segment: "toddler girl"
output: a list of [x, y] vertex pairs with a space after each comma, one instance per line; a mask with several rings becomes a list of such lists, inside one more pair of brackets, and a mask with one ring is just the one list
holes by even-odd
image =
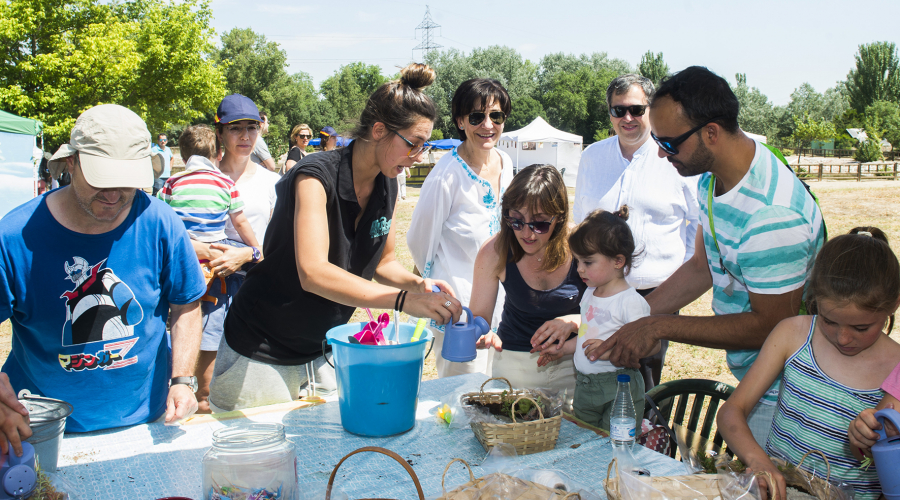
[[[780, 499], [785, 497], [785, 480], [767, 455], [782, 458], [796, 465], [807, 450], [821, 450], [829, 460], [832, 479], [843, 481], [855, 489], [857, 500], [877, 499], [881, 491], [875, 468], [861, 469], [853, 454], [847, 434], [849, 423], [864, 409], [875, 407], [885, 394], [879, 387], [900, 359], [900, 346], [882, 332], [889, 318], [897, 308], [900, 297], [900, 266], [883, 233], [878, 228], [865, 227], [855, 229], [826, 243], [816, 258], [807, 290], [807, 299], [811, 316], [799, 316], [783, 320], [769, 335], [756, 361], [718, 414], [718, 427], [729, 447], [753, 471], [770, 471], [776, 484], [768, 486], [763, 478], [760, 485], [776, 488]], [[764, 451], [754, 440], [746, 421], [747, 416], [764, 392], [780, 376], [784, 377], [776, 414]], [[811, 453], [803, 463], [803, 469], [824, 477], [827, 466], [819, 455]]]
[[608, 353], [592, 361], [592, 356], [599, 346], [623, 325], [650, 314], [650, 305], [625, 281], [625, 276], [632, 266], [635, 250], [633, 235], [626, 221], [628, 217], [628, 206], [623, 206], [615, 213], [597, 210], [588, 215], [569, 237], [569, 247], [578, 261], [577, 272], [588, 287], [580, 301], [581, 321], [577, 336], [567, 340], [560, 350], [544, 350], [538, 361], [539, 367], [565, 354], [574, 354], [577, 381], [573, 404], [576, 418], [603, 429], [610, 429], [610, 417], [617, 390], [617, 376], [623, 374], [630, 375], [630, 386], [635, 409], [635, 433], [639, 432], [644, 405], [644, 381], [639, 370], [619, 368], [608, 361]]

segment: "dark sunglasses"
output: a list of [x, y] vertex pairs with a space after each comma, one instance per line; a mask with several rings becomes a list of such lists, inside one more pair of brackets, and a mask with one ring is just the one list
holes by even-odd
[[431, 145], [426, 142], [421, 146], [417, 146], [398, 132], [396, 131], [392, 131], [410, 146], [410, 148], [407, 154], [407, 157], [414, 158], [426, 153], [432, 149], [432, 145]]
[[311, 135], [299, 134], [298, 137], [302, 139], [310, 139], [312, 137]]
[[633, 117], [642, 116], [645, 112], [648, 106], [646, 105], [632, 105], [628, 106], [614, 106], [610, 107], [610, 115], [616, 118], [621, 118], [625, 116], [626, 112], [631, 114]]
[[710, 123], [711, 123], [722, 118], [721, 116], [717, 116], [697, 126], [685, 133], [675, 138], [662, 138], [658, 137], [651, 131], [651, 136], [653, 139], [664, 152], [670, 155], [677, 155], [679, 151], [678, 151], [677, 147], [695, 133]]
[[492, 122], [497, 125], [502, 125], [505, 121], [507, 117], [506, 114], [500, 111], [493, 111], [488, 114], [481, 112], [473, 112], [468, 114], [468, 122], [473, 126], [477, 126], [484, 122], [486, 116], [489, 117]]
[[515, 231], [522, 231], [526, 225], [536, 234], [544, 234], [549, 232], [552, 223], [556, 216], [554, 216], [548, 221], [540, 221], [526, 222], [521, 219], [506, 216], [505, 219], [509, 226]]

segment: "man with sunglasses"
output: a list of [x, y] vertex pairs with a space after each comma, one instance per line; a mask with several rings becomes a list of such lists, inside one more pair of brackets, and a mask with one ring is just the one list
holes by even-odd
[[[637, 74], [626, 74], [613, 80], [607, 88], [607, 102], [615, 136], [591, 145], [583, 152], [578, 173], [572, 221], [579, 223], [591, 212], [597, 209], [615, 212], [623, 205], [628, 205], [631, 215], [627, 222], [632, 230], [638, 249], [642, 250], [642, 258], [625, 279], [642, 295], [647, 295], [670, 276], [693, 255], [699, 212], [696, 191], [697, 179], [681, 177], [667, 161], [657, 155], [658, 148], [651, 138], [648, 107], [654, 88], [650, 80]], [[663, 340], [660, 352], [641, 360], [641, 370], [647, 391], [659, 384], [668, 342]]]
[[[659, 338], [725, 350], [728, 366], [739, 381], [751, 367], [769, 333], [782, 320], [799, 313], [809, 273], [825, 238], [824, 223], [818, 207], [799, 179], [764, 145], [746, 136], [738, 126], [739, 103], [726, 80], [702, 67], [690, 67], [664, 80], [651, 103], [651, 134], [660, 152], [682, 176], [700, 176], [698, 186], [702, 232], [698, 232], [695, 255], [646, 298], [654, 315], [623, 326], [603, 347], [615, 365], [632, 366]], [[768, 390], [747, 419], [756, 442], [764, 445], [775, 413], [780, 381]], [[692, 302], [712, 287], [714, 317], [663, 316]]]

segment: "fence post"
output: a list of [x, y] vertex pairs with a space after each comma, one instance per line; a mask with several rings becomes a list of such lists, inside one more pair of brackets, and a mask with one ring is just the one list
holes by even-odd
[[861, 163], [858, 163], [857, 166], [857, 181], [860, 182], [861, 180]]
[[818, 167], [818, 172], [817, 177], [818, 181], [822, 181], [823, 177], [823, 165], [821, 162]]
[[897, 180], [898, 164], [896, 161], [893, 166], [893, 180]]

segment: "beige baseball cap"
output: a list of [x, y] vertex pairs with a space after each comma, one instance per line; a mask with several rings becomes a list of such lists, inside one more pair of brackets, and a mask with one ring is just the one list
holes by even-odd
[[71, 133], [69, 143], [61, 146], [48, 162], [51, 172], [57, 175], [65, 170], [65, 159], [78, 152], [82, 171], [88, 184], [96, 188], [147, 188], [153, 185], [154, 180], [153, 161], [161, 162], [161, 158], [151, 153], [151, 135], [144, 121], [135, 113], [125, 107], [113, 104], [104, 104], [88, 109], [79, 116]]

